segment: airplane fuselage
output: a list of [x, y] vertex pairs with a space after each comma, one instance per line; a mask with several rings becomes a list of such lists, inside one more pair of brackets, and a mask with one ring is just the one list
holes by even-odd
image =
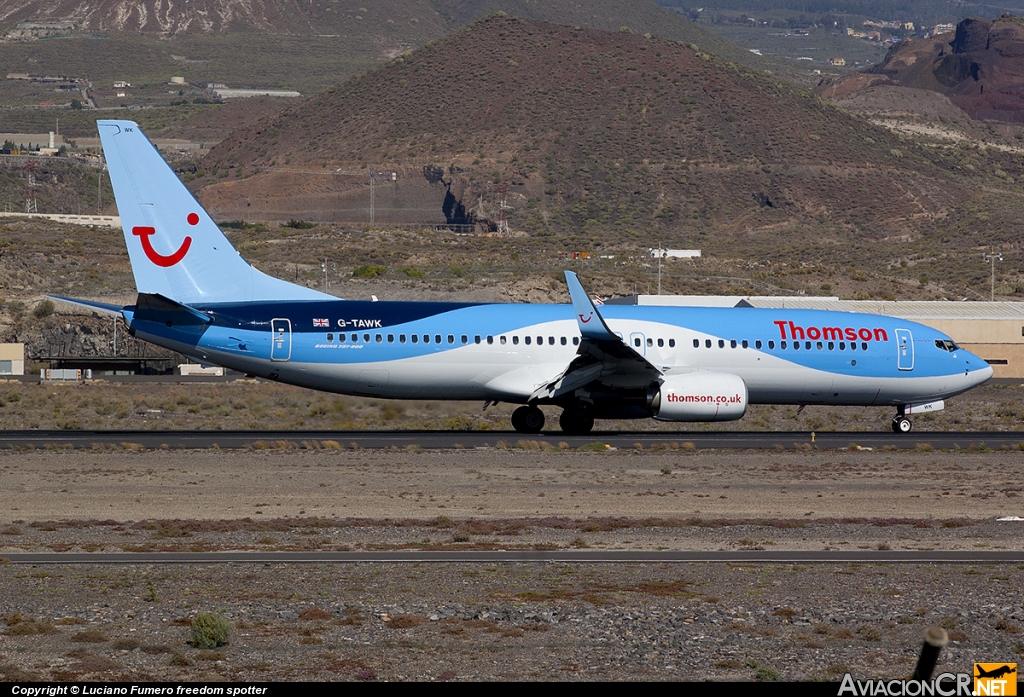
[[[208, 325], [141, 320], [128, 308], [124, 316], [138, 337], [200, 359], [259, 376], [325, 391], [403, 399], [497, 400], [524, 404], [538, 386], [556, 377], [575, 356], [580, 338], [571, 305], [372, 302], [342, 300], [192, 305], [213, 320]], [[865, 405], [901, 405], [945, 399], [980, 384], [992, 374], [987, 363], [961, 348], [947, 349], [947, 336], [926, 326], [885, 316], [803, 310], [695, 308], [605, 305], [600, 311], [608, 325], [631, 349], [664, 372], [704, 370], [735, 374], [746, 383], [750, 403]]]

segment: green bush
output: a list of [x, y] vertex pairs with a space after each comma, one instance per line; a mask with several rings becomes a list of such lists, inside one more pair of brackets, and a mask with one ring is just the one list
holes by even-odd
[[386, 267], [377, 265], [363, 265], [355, 268], [352, 274], [353, 278], [376, 278], [382, 276], [386, 271]]
[[42, 319], [53, 314], [55, 310], [55, 305], [50, 299], [45, 299], [36, 306], [33, 311], [33, 316], [38, 319]]
[[193, 646], [202, 649], [213, 649], [228, 644], [231, 628], [230, 624], [219, 615], [207, 612], [199, 612], [191, 622], [191, 642]]

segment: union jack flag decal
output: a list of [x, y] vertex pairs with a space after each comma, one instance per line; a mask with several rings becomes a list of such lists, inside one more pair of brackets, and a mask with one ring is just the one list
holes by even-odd
[[313, 327], [330, 327], [329, 319], [323, 319], [315, 318], [311, 321], [313, 321]]

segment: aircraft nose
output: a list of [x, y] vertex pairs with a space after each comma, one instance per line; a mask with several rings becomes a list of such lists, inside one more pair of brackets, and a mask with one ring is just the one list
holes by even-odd
[[986, 361], [971, 353], [966, 352], [966, 371], [974, 385], [979, 385], [989, 380], [994, 375], [994, 369]]

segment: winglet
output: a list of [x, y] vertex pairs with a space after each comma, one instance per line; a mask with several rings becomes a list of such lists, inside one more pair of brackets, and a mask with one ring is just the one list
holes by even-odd
[[608, 340], [621, 341], [621, 339], [611, 331], [582, 286], [576, 274], [567, 270], [564, 273], [577, 322], [582, 337], [593, 340]]

